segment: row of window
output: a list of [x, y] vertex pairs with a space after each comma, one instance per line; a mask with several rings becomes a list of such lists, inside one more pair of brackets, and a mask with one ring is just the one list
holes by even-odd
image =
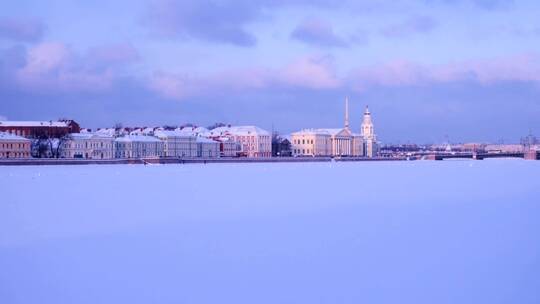
[[298, 139], [294, 139], [293, 142], [293, 144], [314, 144], [314, 140], [312, 139], [301, 139], [303, 140]]
[[0, 147], [4, 149], [12, 149], [16, 148], [20, 149], [22, 148], [29, 149], [29, 144], [23, 143], [2, 143], [1, 145], [0, 143]]
[[28, 152], [0, 152], [0, 158], [26, 158], [30, 157], [30, 153]]
[[293, 149], [293, 153], [296, 154], [313, 154], [313, 149]]

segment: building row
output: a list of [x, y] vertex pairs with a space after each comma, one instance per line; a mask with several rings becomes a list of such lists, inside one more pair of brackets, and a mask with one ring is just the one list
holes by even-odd
[[348, 98], [345, 101], [345, 122], [343, 128], [315, 129], [305, 129], [291, 134], [292, 155], [297, 156], [310, 156], [314, 157], [319, 156], [346, 157], [373, 157], [377, 155], [379, 150], [379, 144], [376, 137], [370, 111], [367, 106], [363, 115], [363, 120], [360, 129], [360, 133], [355, 133], [351, 131], [349, 124], [349, 115]]
[[359, 133], [354, 133], [349, 126], [348, 98], [345, 103], [345, 124], [343, 128], [307, 129], [292, 133], [289, 137], [282, 139], [276, 137], [276, 141], [273, 145], [272, 133], [255, 126], [222, 126], [210, 130], [202, 127], [164, 128], [111, 128], [99, 129], [94, 132], [82, 128], [74, 120], [46, 121], [0, 121], [0, 158], [52, 157], [91, 159], [170, 157], [179, 158], [249, 157], [251, 158], [272, 157], [273, 147], [275, 156], [294, 156], [371, 157], [377, 156], [379, 148], [369, 109], [366, 107]]
[[[269, 132], [254, 126], [228, 126], [209, 130], [205, 128], [186, 127], [181, 129], [167, 130], [160, 128], [143, 128], [130, 131], [113, 129], [100, 129], [95, 132], [90, 132], [83, 129], [81, 133], [54, 134], [55, 136], [47, 137], [46, 147], [58, 149], [58, 157], [65, 158], [98, 159], [171, 157], [194, 158], [239, 157], [271, 157], [271, 136]], [[24, 132], [16, 128], [5, 132], [0, 132], [0, 158], [30, 158], [34, 149], [35, 155], [42, 137], [33, 137], [32, 133]], [[8, 122], [4, 125], [21, 126], [26, 124]], [[39, 122], [31, 122], [27, 125], [43, 125]], [[56, 128], [55, 124], [48, 124], [52, 128]], [[30, 137], [25, 139], [21, 134]]]

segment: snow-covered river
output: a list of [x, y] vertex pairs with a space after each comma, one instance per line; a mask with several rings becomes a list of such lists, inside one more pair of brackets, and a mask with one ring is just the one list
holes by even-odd
[[236, 304], [319, 303], [521, 303], [540, 303], [540, 161], [500, 160], [450, 161], [258, 164], [58, 166], [0, 167], [0, 303], [54, 303], [232, 303]]

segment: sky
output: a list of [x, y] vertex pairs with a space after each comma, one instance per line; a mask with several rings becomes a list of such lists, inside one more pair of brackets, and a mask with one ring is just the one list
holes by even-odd
[[186, 123], [207, 126], [214, 123], [251, 124], [285, 133], [305, 128], [343, 127], [344, 97], [349, 96], [352, 130], [359, 132], [363, 110], [369, 105], [379, 138], [383, 143], [492, 141], [497, 142], [515, 142], [530, 132], [540, 134], [540, 3], [531, 0], [427, 0], [407, 1], [251, 0], [201, 0], [197, 1], [149, 0], [111, 1], [19, 0], [0, 3], [0, 119], [19, 120], [47, 120], [70, 117], [88, 128], [109, 127], [119, 122], [127, 126], [180, 125]]

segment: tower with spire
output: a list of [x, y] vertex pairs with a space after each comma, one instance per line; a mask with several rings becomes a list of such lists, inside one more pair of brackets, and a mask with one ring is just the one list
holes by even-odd
[[363, 116], [363, 120], [361, 126], [361, 135], [363, 139], [364, 143], [364, 150], [365, 156], [370, 157], [376, 156], [378, 151], [378, 145], [375, 133], [372, 119], [370, 111], [368, 106], [366, 106]]
[[349, 101], [347, 96], [345, 99], [345, 120], [344, 125], [345, 129], [349, 130]]

